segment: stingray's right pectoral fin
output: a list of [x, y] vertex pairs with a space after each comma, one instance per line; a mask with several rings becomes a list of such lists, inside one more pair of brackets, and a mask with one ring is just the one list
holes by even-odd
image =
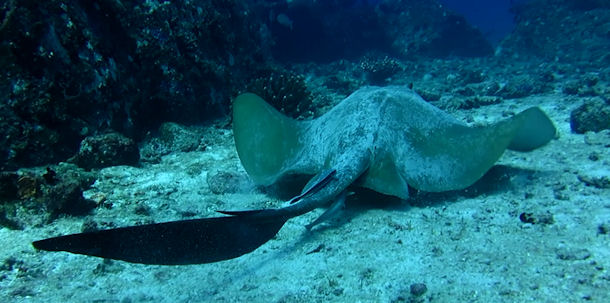
[[537, 107], [532, 107], [520, 113], [513, 118], [514, 121], [518, 126], [508, 147], [508, 149], [519, 151], [530, 151], [546, 144], [554, 138], [556, 137], [557, 131], [553, 123], [541, 109]]
[[274, 237], [288, 219], [281, 216], [274, 216], [273, 210], [258, 210], [252, 211], [236, 212], [231, 216], [178, 221], [127, 227], [68, 235], [45, 239], [33, 242], [33, 246], [38, 249], [50, 251], [64, 251], [73, 253], [145, 264], [176, 265], [211, 263], [235, 258], [253, 251]]

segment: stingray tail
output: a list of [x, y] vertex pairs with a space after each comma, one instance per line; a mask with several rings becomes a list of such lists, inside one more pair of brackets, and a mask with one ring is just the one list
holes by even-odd
[[[203, 264], [232, 259], [253, 251], [273, 238], [289, 219], [302, 214], [288, 208], [238, 211], [217, 211], [228, 216], [176, 221], [119, 228], [54, 237], [33, 242], [33, 246], [37, 249], [51, 251], [64, 251], [73, 253], [125, 261], [134, 263], [168, 265]], [[312, 195], [328, 184], [337, 171], [330, 170], [320, 176], [299, 195], [290, 201], [297, 201]]]
[[289, 218], [276, 213], [276, 209], [235, 212], [229, 216], [177, 221], [128, 227], [74, 234], [45, 239], [33, 242], [33, 246], [37, 249], [51, 251], [64, 251], [73, 253], [125, 261], [134, 263], [168, 265], [203, 264], [231, 259], [253, 251], [274, 237]]

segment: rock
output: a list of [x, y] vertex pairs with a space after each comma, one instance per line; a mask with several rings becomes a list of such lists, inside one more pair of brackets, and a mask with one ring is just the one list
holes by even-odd
[[441, 94], [435, 90], [424, 88], [420, 89], [416, 89], [416, 92], [425, 100], [429, 102], [432, 102], [439, 101], [441, 97]]
[[537, 224], [547, 225], [552, 224], [554, 223], [554, 219], [551, 213], [547, 212], [543, 213], [538, 213], [524, 212], [519, 215], [519, 217], [520, 221], [524, 223]]
[[597, 188], [604, 189], [610, 188], [610, 172], [604, 169], [600, 169], [596, 170], [589, 170], [578, 174], [578, 179], [584, 183], [588, 186], [592, 186]]
[[83, 197], [83, 188], [76, 180], [70, 180], [72, 181], [63, 182], [49, 188], [47, 193], [45, 195], [45, 204], [47, 209], [51, 214], [52, 218], [59, 214], [80, 215], [86, 214], [91, 210], [96, 207], [96, 203]]
[[23, 200], [35, 197], [39, 195], [40, 191], [41, 178], [32, 173], [24, 172], [25, 173], [20, 173], [17, 182], [17, 197]]
[[381, 85], [385, 83], [387, 79], [391, 78], [393, 76], [397, 73], [403, 70], [403, 68], [398, 60], [386, 56], [382, 58], [378, 57], [374, 57], [366, 56], [360, 63], [360, 67], [366, 75], [367, 79], [371, 84], [376, 85]]
[[587, 145], [593, 146], [597, 146], [610, 147], [610, 129], [606, 129], [608, 130], [603, 130], [599, 132], [589, 132], [585, 133], [585, 137], [584, 140]]
[[564, 84], [563, 89], [562, 89], [565, 94], [573, 95], [577, 95], [579, 92], [581, 85], [581, 83], [577, 81], [569, 81]]
[[602, 223], [598, 225], [598, 234], [606, 235], [610, 233], [610, 222], [606, 223]]
[[102, 262], [97, 265], [95, 269], [93, 269], [92, 273], [97, 276], [103, 276], [109, 274], [117, 274], [124, 270], [124, 266], [120, 262], [116, 262], [112, 260], [108, 259], [104, 259]]
[[590, 72], [578, 80], [566, 82], [563, 87], [563, 92], [570, 95], [591, 96], [598, 95], [599, 93], [595, 86], [599, 83], [599, 76]]
[[89, 232], [98, 231], [99, 229], [97, 222], [90, 218], [89, 218], [82, 224], [81, 228], [81, 232]]
[[588, 131], [597, 132], [606, 129], [610, 129], [610, 105], [599, 98], [594, 98], [589, 100], [571, 112], [570, 117], [570, 125], [573, 132], [582, 134]]
[[305, 78], [303, 75], [279, 69], [268, 73], [263, 73], [248, 83], [247, 88], [249, 92], [255, 93], [279, 111], [291, 117], [295, 118], [307, 116], [310, 112], [312, 105], [312, 94], [306, 84]]
[[506, 99], [520, 98], [525, 97], [536, 94], [542, 93], [548, 91], [550, 87], [548, 83], [546, 83], [535, 77], [531, 76], [518, 76], [515, 77], [505, 84], [500, 86], [500, 87], [495, 93], [495, 95]]
[[591, 255], [591, 254], [587, 249], [581, 248], [572, 248], [562, 247], [557, 249], [556, 254], [559, 259], [569, 261], [584, 260], [588, 259]]
[[485, 81], [483, 82], [471, 85], [470, 86], [477, 91], [479, 95], [494, 96], [499, 92], [502, 87], [498, 82], [494, 81]]
[[591, 152], [588, 157], [589, 160], [594, 161], [599, 161], [600, 159], [600, 154], [596, 152]]
[[51, 220], [59, 214], [78, 215], [84, 215], [97, 206], [98, 203], [83, 196], [83, 191], [87, 189], [92, 185], [96, 178], [94, 173], [87, 172], [73, 164], [63, 163], [52, 168], [47, 168], [45, 173], [36, 176], [41, 180], [45, 179], [44, 175], [51, 171], [55, 172], [53, 183], [40, 182], [40, 200], [43, 201], [44, 210], [49, 213]]
[[260, 31], [268, 16], [257, 18], [253, 10], [242, 1], [198, 1], [175, 5], [168, 2], [142, 2], [124, 3], [120, 1], [82, 2], [51, 0], [34, 4], [20, 1], [1, 1], [0, 51], [0, 65], [3, 75], [0, 80], [0, 170], [15, 170], [21, 167], [32, 167], [62, 161], [74, 154], [74, 148], [84, 136], [112, 129], [141, 137], [165, 121], [196, 123], [203, 121], [203, 117], [221, 115], [229, 109], [230, 101], [238, 89], [242, 89], [255, 68], [265, 64]]
[[0, 204], [0, 226], [13, 230], [21, 230], [24, 228], [23, 223], [17, 220], [14, 207], [10, 207], [10, 205], [6, 205]]
[[170, 150], [183, 152], [187, 152], [196, 150], [200, 147], [202, 135], [188, 129], [188, 128], [178, 124], [169, 122], [170, 123], [163, 123], [159, 128], [159, 137], [161, 141], [167, 145]]
[[469, 69], [462, 69], [460, 72], [461, 79], [464, 84], [480, 83], [486, 80], [486, 75], [484, 71], [483, 70], [475, 69], [477, 70]]
[[0, 187], [4, 190], [2, 203], [0, 203], [0, 225], [13, 229], [19, 229], [41, 218], [40, 214], [47, 214], [46, 220], [52, 220], [61, 214], [76, 215], [82, 215], [98, 205], [98, 203], [84, 198], [82, 193], [96, 180], [95, 173], [85, 171], [74, 164], [62, 163], [49, 167], [23, 168], [16, 172], [0, 172]]
[[418, 297], [426, 293], [427, 292], [427, 288], [426, 284], [422, 283], [414, 283], [410, 285], [410, 291], [411, 295]]
[[504, 100], [500, 97], [490, 96], [472, 96], [474, 97], [469, 97], [464, 100], [459, 106], [460, 109], [467, 109], [478, 108], [482, 106], [486, 106], [500, 103]]
[[475, 95], [475, 90], [470, 86], [462, 86], [457, 88], [452, 91], [453, 94], [456, 95], [467, 97], [471, 97]]
[[148, 205], [142, 204], [138, 204], [134, 209], [134, 213], [138, 215], [145, 216], [150, 216], [152, 212], [152, 210]]
[[117, 133], [109, 133], [107, 134], [87, 137], [81, 142], [79, 151], [73, 159], [78, 166], [90, 170], [90, 169], [121, 165], [136, 165], [140, 157], [138, 148], [134, 141]]
[[239, 192], [240, 189], [248, 185], [248, 179], [246, 176], [242, 175], [232, 172], [217, 172], [207, 177], [207, 182], [210, 189], [214, 194], [221, 194], [234, 193]]

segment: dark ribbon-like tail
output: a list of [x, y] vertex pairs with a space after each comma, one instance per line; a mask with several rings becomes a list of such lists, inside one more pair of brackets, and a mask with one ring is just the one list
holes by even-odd
[[254, 250], [273, 238], [289, 218], [274, 215], [274, 210], [257, 210], [253, 211], [244, 211], [231, 216], [178, 221], [127, 227], [67, 235], [32, 242], [35, 248], [50, 251], [65, 251], [73, 253], [126, 261], [134, 263], [170, 265], [198, 264], [215, 262], [235, 258]]
[[[253, 251], [274, 237], [287, 220], [299, 214], [288, 212], [284, 209], [265, 209], [263, 210], [231, 211], [218, 211], [227, 216], [168, 222], [81, 233], [49, 238], [33, 242], [33, 246], [37, 249], [51, 251], [64, 251], [73, 253], [145, 264], [176, 265], [208, 263], [232, 259]], [[315, 193], [328, 184], [337, 171], [329, 170], [311, 183], [302, 194], [292, 199], [292, 202], [298, 201]]]

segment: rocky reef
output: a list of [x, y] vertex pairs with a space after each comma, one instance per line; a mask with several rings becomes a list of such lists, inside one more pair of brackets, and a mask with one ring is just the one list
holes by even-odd
[[[50, 165], [67, 160], [77, 153], [84, 139], [114, 133], [138, 144], [149, 134], [155, 135], [161, 124], [168, 122], [190, 125], [229, 115], [231, 101], [237, 94], [248, 90], [258, 93], [282, 111], [294, 117], [308, 117], [363, 85], [410, 84], [427, 100], [445, 108], [467, 109], [556, 90], [575, 97], [597, 98], [599, 104], [608, 104], [610, 90], [607, 86], [609, 56], [606, 49], [610, 21], [610, 6], [607, 1], [543, 0], [521, 1], [514, 8], [516, 28], [495, 50], [480, 32], [459, 15], [433, 1], [417, 0], [354, 1], [350, 0], [315, 1], [217, 0], [163, 1], [77, 0], [40, 2], [8, 0], [0, 4], [0, 151], [0, 171], [13, 172], [20, 168]], [[83, 161], [80, 166], [92, 169], [99, 164]], [[589, 116], [575, 113], [580, 125]], [[599, 125], [583, 128], [593, 130], [607, 128]], [[513, 74], [511, 65], [524, 67]]]
[[11, 169], [63, 160], [77, 149], [80, 141], [86, 136], [112, 130], [136, 139], [165, 121], [195, 122], [226, 112], [232, 95], [251, 73], [250, 65], [263, 64], [258, 32], [259, 26], [249, 15], [242, 1], [222, 1], [218, 0], [177, 2], [139, 1], [51, 1], [42, 3], [35, 1], [4, 1], [0, 6], [0, 94], [2, 98], [0, 105], [0, 129], [5, 136], [1, 137], [0, 169]]

